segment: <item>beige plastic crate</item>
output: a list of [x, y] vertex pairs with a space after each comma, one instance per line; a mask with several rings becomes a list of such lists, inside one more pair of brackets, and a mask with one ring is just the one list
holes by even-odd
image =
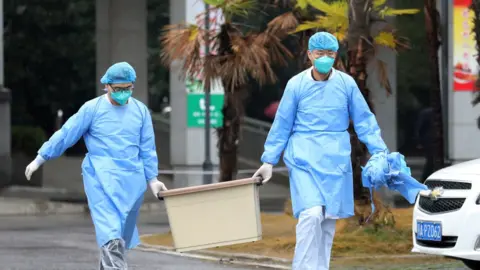
[[259, 200], [259, 190], [260, 178], [249, 178], [224, 182], [169, 190], [159, 193], [159, 197], [165, 201], [166, 208], [175, 248], [179, 252], [189, 251], [256, 241], [261, 240], [262, 234]]

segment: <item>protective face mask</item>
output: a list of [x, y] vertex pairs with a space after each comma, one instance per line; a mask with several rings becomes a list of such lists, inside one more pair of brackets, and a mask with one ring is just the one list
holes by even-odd
[[314, 61], [314, 66], [317, 71], [322, 74], [327, 74], [331, 69], [334, 63], [335, 59], [331, 57], [327, 56], [321, 56], [323, 57], [316, 58]]
[[125, 91], [111, 92], [110, 94], [112, 99], [121, 105], [125, 105], [130, 97], [132, 96], [132, 90], [127, 90]]

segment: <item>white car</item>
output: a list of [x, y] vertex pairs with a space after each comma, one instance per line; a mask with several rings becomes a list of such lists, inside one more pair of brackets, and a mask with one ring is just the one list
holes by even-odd
[[432, 174], [425, 182], [431, 191], [420, 193], [414, 207], [412, 228], [413, 234], [413, 247], [412, 252], [438, 255], [460, 259], [471, 269], [480, 269], [480, 158], [444, 168]]

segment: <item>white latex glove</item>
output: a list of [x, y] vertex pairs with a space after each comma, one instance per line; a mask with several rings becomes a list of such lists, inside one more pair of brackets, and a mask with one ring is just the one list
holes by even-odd
[[158, 193], [161, 191], [168, 190], [163, 182], [160, 181], [156, 178], [155, 178], [151, 180], [150, 179], [149, 184], [150, 188], [155, 197], [158, 197]]
[[273, 165], [268, 163], [264, 163], [255, 173], [252, 178], [259, 177], [259, 176], [263, 179], [262, 184], [264, 184], [266, 183], [271, 179], [273, 170]]
[[32, 175], [45, 161], [41, 156], [37, 155], [37, 157], [26, 167], [25, 174], [27, 180], [30, 181]]

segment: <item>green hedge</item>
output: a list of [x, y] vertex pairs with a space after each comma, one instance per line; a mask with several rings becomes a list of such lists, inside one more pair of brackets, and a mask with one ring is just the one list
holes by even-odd
[[24, 126], [12, 126], [12, 153], [22, 153], [29, 156], [36, 156], [39, 149], [46, 140], [46, 135], [42, 128], [38, 127]]

